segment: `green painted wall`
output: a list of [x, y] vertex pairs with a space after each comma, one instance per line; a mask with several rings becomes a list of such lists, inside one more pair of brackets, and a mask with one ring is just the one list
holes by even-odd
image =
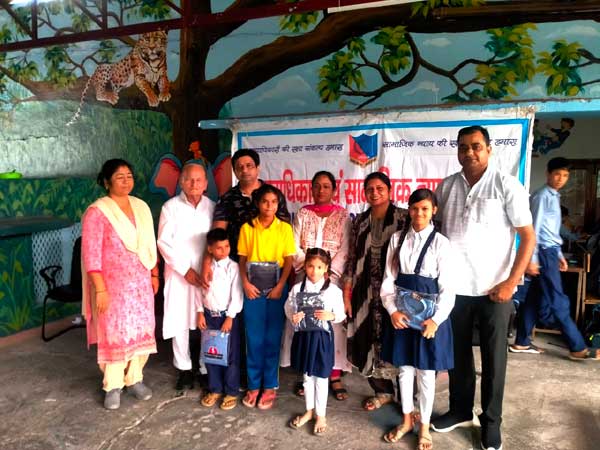
[[[4, 160], [10, 156], [12, 162], [4, 167], [17, 170], [32, 178], [13, 180], [0, 180], [0, 217], [12, 217], [50, 215], [78, 222], [88, 205], [105, 192], [95, 182], [96, 175], [105, 159], [117, 157], [127, 159], [134, 167], [136, 185], [133, 194], [147, 201], [151, 206], [156, 221], [164, 199], [149, 192], [148, 183], [155, 163], [162, 154], [171, 151], [171, 128], [169, 120], [159, 113], [113, 110], [103, 107], [91, 107], [91, 112], [78, 127], [76, 132], [60, 125], [66, 123], [71, 112], [62, 102], [23, 104], [9, 122], [4, 121], [0, 136], [0, 157]], [[31, 235], [0, 239], [0, 338], [41, 324], [41, 306], [34, 301], [33, 286]], [[49, 309], [49, 320], [56, 320], [80, 311], [80, 306], [52, 303]], [[73, 148], [78, 148], [74, 155]]]

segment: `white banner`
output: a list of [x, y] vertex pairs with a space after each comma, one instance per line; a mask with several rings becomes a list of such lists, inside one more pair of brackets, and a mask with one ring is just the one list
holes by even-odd
[[364, 177], [374, 171], [382, 171], [390, 177], [392, 184], [392, 199], [399, 206], [406, 206], [410, 193], [419, 188], [425, 187], [434, 190], [443, 178], [460, 170], [457, 155], [456, 137], [459, 129], [472, 125], [481, 125], [487, 128], [491, 137], [492, 156], [489, 162], [516, 176], [528, 189], [531, 151], [529, 143], [534, 113], [529, 109], [512, 108], [490, 111], [447, 110], [430, 112], [389, 113], [351, 113], [345, 116], [278, 121], [232, 122], [233, 142], [232, 151], [242, 148], [252, 148], [259, 153], [261, 160], [261, 178], [282, 190], [286, 197], [290, 211], [294, 212], [304, 205], [312, 202], [311, 179], [315, 172], [327, 169], [336, 177], [338, 188], [335, 200], [353, 213], [362, 212], [366, 207], [363, 186]]

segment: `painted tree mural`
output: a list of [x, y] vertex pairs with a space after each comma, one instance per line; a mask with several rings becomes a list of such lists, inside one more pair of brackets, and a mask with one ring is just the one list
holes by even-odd
[[[171, 82], [171, 100], [150, 108], [143, 93], [134, 86], [121, 91], [116, 107], [128, 109], [154, 109], [168, 115], [173, 125], [173, 148], [180, 157], [187, 158], [186, 148], [194, 138], [199, 120], [214, 119], [228, 102], [293, 67], [323, 58], [327, 58], [319, 73], [318, 92], [323, 103], [337, 103], [339, 107], [363, 108], [384, 95], [407, 85], [420, 71], [427, 71], [450, 80], [455, 88], [443, 95], [443, 101], [453, 103], [509, 99], [516, 94], [516, 88], [541, 73], [545, 76], [548, 96], [575, 96], [592, 84], [600, 83], [600, 78], [583, 79], [581, 68], [598, 65], [600, 58], [576, 42], [556, 41], [547, 51], [537, 54], [533, 51], [530, 33], [537, 23], [590, 19], [600, 20], [597, 2], [587, 1], [532, 0], [526, 4], [506, 1], [460, 0], [429, 0], [418, 3], [333, 14], [317, 11], [280, 17], [281, 31], [294, 32], [292, 36], [280, 36], [266, 44], [248, 51], [215, 77], [207, 78], [206, 65], [211, 46], [242, 26], [244, 22], [213, 25], [209, 28], [189, 28], [181, 30], [179, 45], [179, 72]], [[95, 50], [84, 55], [76, 53], [71, 45], [44, 48], [44, 68], [30, 57], [30, 52], [0, 54], [0, 98], [9, 104], [35, 100], [41, 101], [63, 99], [79, 102], [82, 91], [95, 65], [118, 60], [115, 41], [99, 41]], [[413, 37], [415, 33], [449, 33], [485, 30], [488, 37], [485, 47], [490, 56], [484, 59], [467, 58], [453, 67], [443, 67], [423, 56]], [[54, 35], [93, 28], [100, 0], [69, 0], [40, 5], [39, 22]], [[164, 0], [107, 0], [112, 9], [111, 18], [115, 24], [164, 19], [172, 12]], [[23, 31], [18, 22], [28, 22], [29, 8], [16, 8], [18, 18], [0, 28], [0, 42], [13, 42]], [[233, 0], [226, 11], [230, 12], [250, 7], [275, 4], [274, 0]], [[215, 131], [204, 131], [201, 137], [209, 157], [214, 157], [218, 145]], [[193, 14], [212, 13], [210, 0], [190, 1]], [[8, 85], [9, 79], [27, 89], [33, 96], [25, 98]], [[120, 43], [134, 47], [134, 38], [119, 38]], [[376, 47], [377, 54], [366, 52], [367, 45]]]

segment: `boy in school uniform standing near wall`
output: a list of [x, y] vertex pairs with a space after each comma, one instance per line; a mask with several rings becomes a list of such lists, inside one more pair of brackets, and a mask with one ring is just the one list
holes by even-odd
[[[532, 258], [527, 269], [528, 274], [535, 277], [540, 286], [540, 299], [530, 296], [526, 301], [519, 316], [515, 344], [508, 347], [509, 351], [515, 353], [542, 353], [543, 351], [531, 343], [530, 336], [538, 319], [546, 323], [556, 322], [560, 328], [569, 348], [569, 358], [573, 360], [600, 359], [598, 349], [587, 347], [582, 336], [570, 315], [570, 298], [564, 293], [560, 272], [567, 271], [568, 265], [561, 251], [562, 239], [560, 235], [561, 220], [560, 191], [566, 184], [569, 178], [570, 166], [568, 159], [558, 157], [550, 160], [547, 165], [547, 183], [533, 194], [530, 201], [537, 244]], [[524, 298], [527, 293], [521, 293]]]

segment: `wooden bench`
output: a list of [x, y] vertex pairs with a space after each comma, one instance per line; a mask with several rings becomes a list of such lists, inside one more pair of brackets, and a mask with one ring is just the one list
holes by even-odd
[[581, 321], [580, 328], [584, 326], [586, 306], [590, 305], [596, 305], [600, 304], [600, 297], [594, 294], [587, 292], [587, 273], [589, 273], [591, 269], [591, 253], [586, 251], [583, 258], [584, 276], [584, 281], [583, 285], [584, 293], [582, 298], [580, 314], [579, 315]]

